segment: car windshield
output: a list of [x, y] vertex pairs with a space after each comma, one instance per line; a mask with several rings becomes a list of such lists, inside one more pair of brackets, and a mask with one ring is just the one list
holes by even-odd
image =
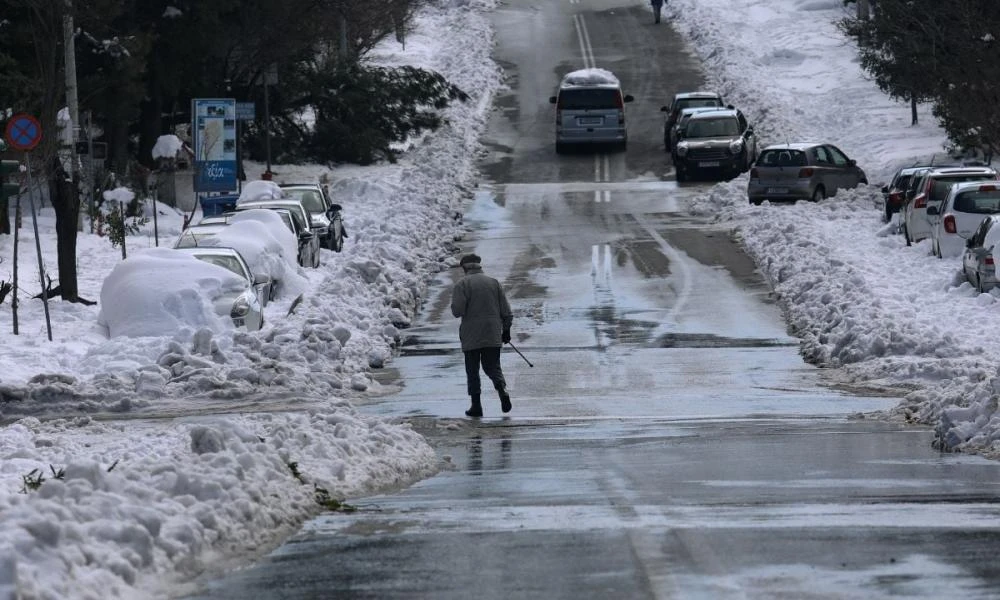
[[952, 186], [959, 182], [989, 180], [994, 178], [992, 176], [984, 174], [953, 176], [935, 178], [931, 184], [930, 192], [927, 200], [940, 202], [945, 200]]
[[892, 189], [899, 190], [906, 190], [912, 177], [912, 175], [901, 175], [897, 180]]
[[803, 151], [788, 149], [772, 149], [765, 150], [761, 153], [757, 162], [758, 166], [780, 167], [791, 166], [804, 166], [807, 164], [806, 159], [806, 155]]
[[678, 111], [689, 108], [708, 107], [721, 107], [722, 105], [721, 101], [716, 98], [683, 98], [677, 100], [675, 109]]
[[195, 255], [196, 258], [204, 262], [216, 265], [224, 268], [245, 279], [247, 278], [247, 275], [238, 259], [233, 256], [225, 255]]
[[728, 118], [698, 119], [690, 120], [686, 126], [685, 137], [692, 138], [732, 137], [740, 135], [739, 125], [736, 118]]
[[956, 196], [954, 203], [954, 210], [960, 212], [986, 214], [992, 214], [1000, 212], [1000, 189], [986, 190], [979, 190], [962, 192]]
[[589, 89], [570, 89], [562, 90], [558, 99], [558, 108], [565, 110], [577, 110], [598, 109], [617, 108], [622, 106], [618, 90], [611, 88], [593, 88]]
[[325, 212], [326, 209], [318, 191], [309, 189], [293, 189], [285, 189], [285, 193], [292, 198], [300, 201], [309, 212]]

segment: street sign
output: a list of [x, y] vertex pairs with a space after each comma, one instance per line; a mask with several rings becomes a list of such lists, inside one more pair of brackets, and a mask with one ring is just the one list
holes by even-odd
[[255, 102], [237, 102], [236, 105], [236, 112], [235, 112], [237, 120], [255, 120]]
[[195, 168], [194, 192], [229, 192], [238, 190], [237, 176], [236, 133], [236, 100], [229, 98], [194, 98], [192, 102], [192, 122]]
[[7, 125], [5, 132], [5, 138], [15, 150], [27, 151], [34, 149], [40, 141], [42, 137], [42, 129], [40, 124], [36, 118], [26, 113], [20, 113], [11, 117]]

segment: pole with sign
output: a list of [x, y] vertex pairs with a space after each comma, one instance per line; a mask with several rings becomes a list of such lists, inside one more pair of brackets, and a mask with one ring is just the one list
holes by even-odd
[[[36, 211], [31, 191], [32, 187], [29, 152], [36, 147], [42, 138], [42, 127], [36, 118], [30, 115], [22, 113], [13, 116], [9, 121], [5, 131], [5, 138], [13, 148], [23, 151], [25, 155], [25, 162], [27, 169], [27, 178], [28, 194], [32, 215], [40, 284], [48, 336], [48, 340], [52, 341], [52, 333], [44, 265], [42, 258]], [[18, 330], [16, 313], [17, 293], [17, 236], [15, 230], [14, 253], [14, 278], [13, 285], [14, 329], [13, 333], [17, 336]], [[20, 215], [20, 196], [18, 196], [16, 213]]]

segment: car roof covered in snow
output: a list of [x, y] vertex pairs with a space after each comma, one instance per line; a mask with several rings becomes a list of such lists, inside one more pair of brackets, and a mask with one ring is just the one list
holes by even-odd
[[588, 68], [570, 72], [562, 78], [561, 88], [584, 87], [619, 87], [620, 83], [616, 76], [609, 71], [599, 68]]

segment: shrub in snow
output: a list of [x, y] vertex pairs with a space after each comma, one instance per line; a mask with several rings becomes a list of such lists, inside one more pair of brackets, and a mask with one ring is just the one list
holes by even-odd
[[315, 93], [317, 118], [313, 134], [307, 145], [310, 156], [319, 162], [351, 162], [365, 165], [384, 159], [394, 163], [399, 151], [392, 146], [427, 131], [437, 129], [443, 122], [439, 112], [455, 100], [467, 101], [468, 95], [439, 73], [411, 66], [393, 68], [372, 66], [354, 66], [350, 68], [315, 74]]

